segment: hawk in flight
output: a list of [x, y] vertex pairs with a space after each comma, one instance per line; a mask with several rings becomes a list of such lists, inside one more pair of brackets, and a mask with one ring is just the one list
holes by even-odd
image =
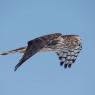
[[75, 61], [79, 53], [82, 48], [82, 46], [80, 38], [78, 35], [63, 35], [60, 33], [55, 33], [53, 34], [45, 35], [34, 39], [29, 41], [28, 40], [27, 46], [23, 47], [13, 50], [1, 53], [0, 54], [1, 55], [6, 55], [16, 53], [16, 52], [23, 53], [23, 55], [19, 62], [18, 63], [15, 67], [14, 71], [16, 71], [18, 68], [19, 67], [27, 60], [34, 55], [39, 52], [47, 51], [51, 51], [56, 53], [59, 58], [61, 67], [63, 64], [65, 69], [66, 68], [68, 67], [69, 69], [71, 66]]

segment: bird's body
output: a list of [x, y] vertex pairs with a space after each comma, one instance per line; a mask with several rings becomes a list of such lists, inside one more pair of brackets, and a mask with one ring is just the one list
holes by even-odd
[[0, 54], [1, 55], [5, 55], [14, 53], [18, 52], [20, 53], [24, 53], [20, 61], [19, 62], [15, 67], [15, 72], [20, 65], [21, 65], [27, 60], [38, 52], [43, 52], [50, 51], [55, 52], [58, 56], [60, 61], [60, 65], [63, 65], [63, 63], [65, 68], [69, 67], [70, 68], [73, 62], [74, 63], [76, 59], [76, 58], [82, 47], [80, 39], [81, 38], [77, 35], [63, 35], [60, 33], [53, 33], [55, 34], [51, 34], [39, 37], [32, 40], [28, 42], [28, 46], [20, 48], [13, 50], [3, 53]]

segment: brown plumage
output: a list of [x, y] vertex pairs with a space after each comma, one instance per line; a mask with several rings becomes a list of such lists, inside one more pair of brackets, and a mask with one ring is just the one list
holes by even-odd
[[18, 68], [19, 66], [20, 68], [20, 64], [21, 65], [27, 60], [38, 52], [43, 51], [41, 52], [46, 51], [50, 51], [55, 52], [59, 57], [61, 67], [64, 63], [64, 68], [71, 67], [72, 63], [74, 63], [78, 55], [78, 54], [82, 48], [81, 41], [80, 42], [80, 37], [77, 35], [63, 35], [60, 33], [53, 33], [55, 34], [51, 34], [39, 37], [32, 40], [28, 42], [28, 46], [24, 47], [9, 51], [4, 53], [0, 53], [0, 55], [4, 55], [11, 54], [18, 52], [20, 53], [24, 53], [21, 59], [17, 65], [15, 67], [15, 72]]

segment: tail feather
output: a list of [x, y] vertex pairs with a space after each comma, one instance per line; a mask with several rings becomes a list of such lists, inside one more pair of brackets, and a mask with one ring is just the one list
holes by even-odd
[[26, 49], [26, 47], [23, 47], [19, 48], [12, 50], [0, 53], [0, 55], [5, 55], [14, 54], [18, 52], [20, 53], [24, 53]]

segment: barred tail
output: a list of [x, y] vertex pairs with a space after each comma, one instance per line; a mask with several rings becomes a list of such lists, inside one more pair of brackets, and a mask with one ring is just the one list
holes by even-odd
[[26, 49], [26, 47], [23, 47], [19, 48], [12, 50], [0, 53], [0, 55], [3, 55], [14, 54], [18, 52], [20, 53], [24, 53]]

